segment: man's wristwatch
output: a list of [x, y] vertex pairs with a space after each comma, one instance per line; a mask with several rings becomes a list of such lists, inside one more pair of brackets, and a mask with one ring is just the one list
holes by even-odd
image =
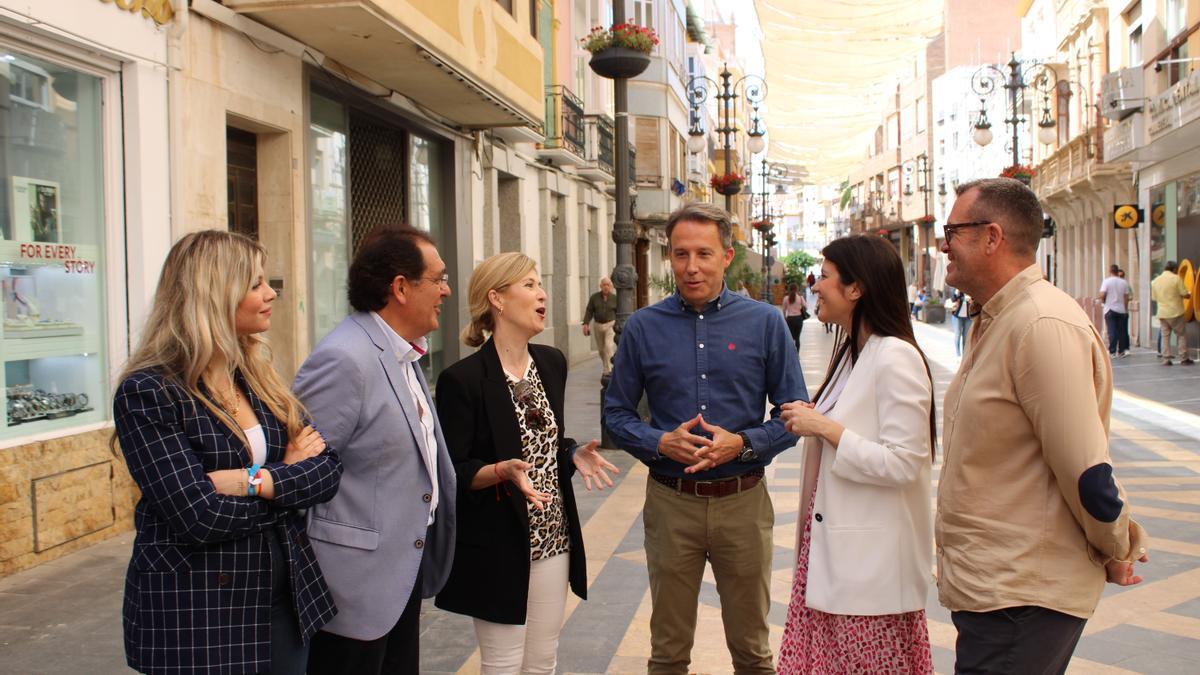
[[738, 432], [737, 434], [743, 441], [743, 448], [736, 459], [740, 462], [749, 462], [754, 461], [757, 457], [749, 437], [743, 432]]

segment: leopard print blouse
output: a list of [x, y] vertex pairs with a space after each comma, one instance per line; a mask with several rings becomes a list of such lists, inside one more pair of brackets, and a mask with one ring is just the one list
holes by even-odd
[[537, 560], [568, 552], [570, 548], [566, 516], [558, 486], [558, 426], [535, 365], [531, 361], [524, 381], [506, 373], [510, 392], [522, 441], [522, 459], [533, 466], [528, 473], [535, 490], [552, 495], [552, 502], [540, 510], [527, 501], [530, 529], [530, 542], [531, 560]]

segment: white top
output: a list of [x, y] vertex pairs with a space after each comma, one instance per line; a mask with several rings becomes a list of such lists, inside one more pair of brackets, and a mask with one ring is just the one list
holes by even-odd
[[252, 427], [243, 430], [249, 444], [252, 454], [253, 464], [261, 466], [267, 463], [267, 444], [264, 432], [261, 423]]
[[1117, 276], [1110, 276], [1104, 279], [1100, 288], [1100, 293], [1104, 294], [1103, 306], [1105, 311], [1111, 311], [1122, 314], [1127, 314], [1126, 297], [1132, 293], [1127, 281]]
[[370, 312], [383, 330], [398, 361], [415, 408], [419, 411], [419, 421], [422, 432], [421, 437], [417, 439], [432, 485], [427, 526], [433, 523], [439, 499], [439, 492], [437, 472], [437, 445], [432, 411], [419, 380], [416, 375], [417, 362], [427, 351], [427, 340], [423, 337], [412, 343], [400, 336], [375, 312]]

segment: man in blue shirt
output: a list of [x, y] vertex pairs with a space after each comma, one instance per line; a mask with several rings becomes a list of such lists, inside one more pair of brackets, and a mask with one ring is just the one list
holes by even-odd
[[[727, 643], [736, 673], [774, 673], [767, 618], [773, 543], [774, 512], [763, 479], [765, 465], [798, 440], [786, 431], [779, 417], [782, 403], [808, 399], [797, 355], [781, 314], [775, 307], [739, 296], [724, 286], [724, 272], [733, 258], [731, 218], [725, 211], [703, 202], [684, 206], [672, 214], [666, 226], [677, 293], [630, 316], [622, 334], [604, 405], [605, 424], [618, 445], [650, 467], [644, 512], [645, 545], [652, 601], [650, 673], [687, 673], [694, 638], [699, 592], [706, 560], [711, 562], [721, 604]], [[651, 422], [642, 422], [636, 407], [645, 392], [649, 406]], [[773, 406], [768, 421], [763, 420], [768, 399]]]

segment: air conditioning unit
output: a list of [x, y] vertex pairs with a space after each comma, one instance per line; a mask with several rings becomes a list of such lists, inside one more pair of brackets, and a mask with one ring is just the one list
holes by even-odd
[[1142, 68], [1126, 68], [1115, 72], [1104, 75], [1102, 82], [1101, 103], [1101, 114], [1110, 119], [1119, 120], [1143, 109], [1144, 101], [1144, 78]]

